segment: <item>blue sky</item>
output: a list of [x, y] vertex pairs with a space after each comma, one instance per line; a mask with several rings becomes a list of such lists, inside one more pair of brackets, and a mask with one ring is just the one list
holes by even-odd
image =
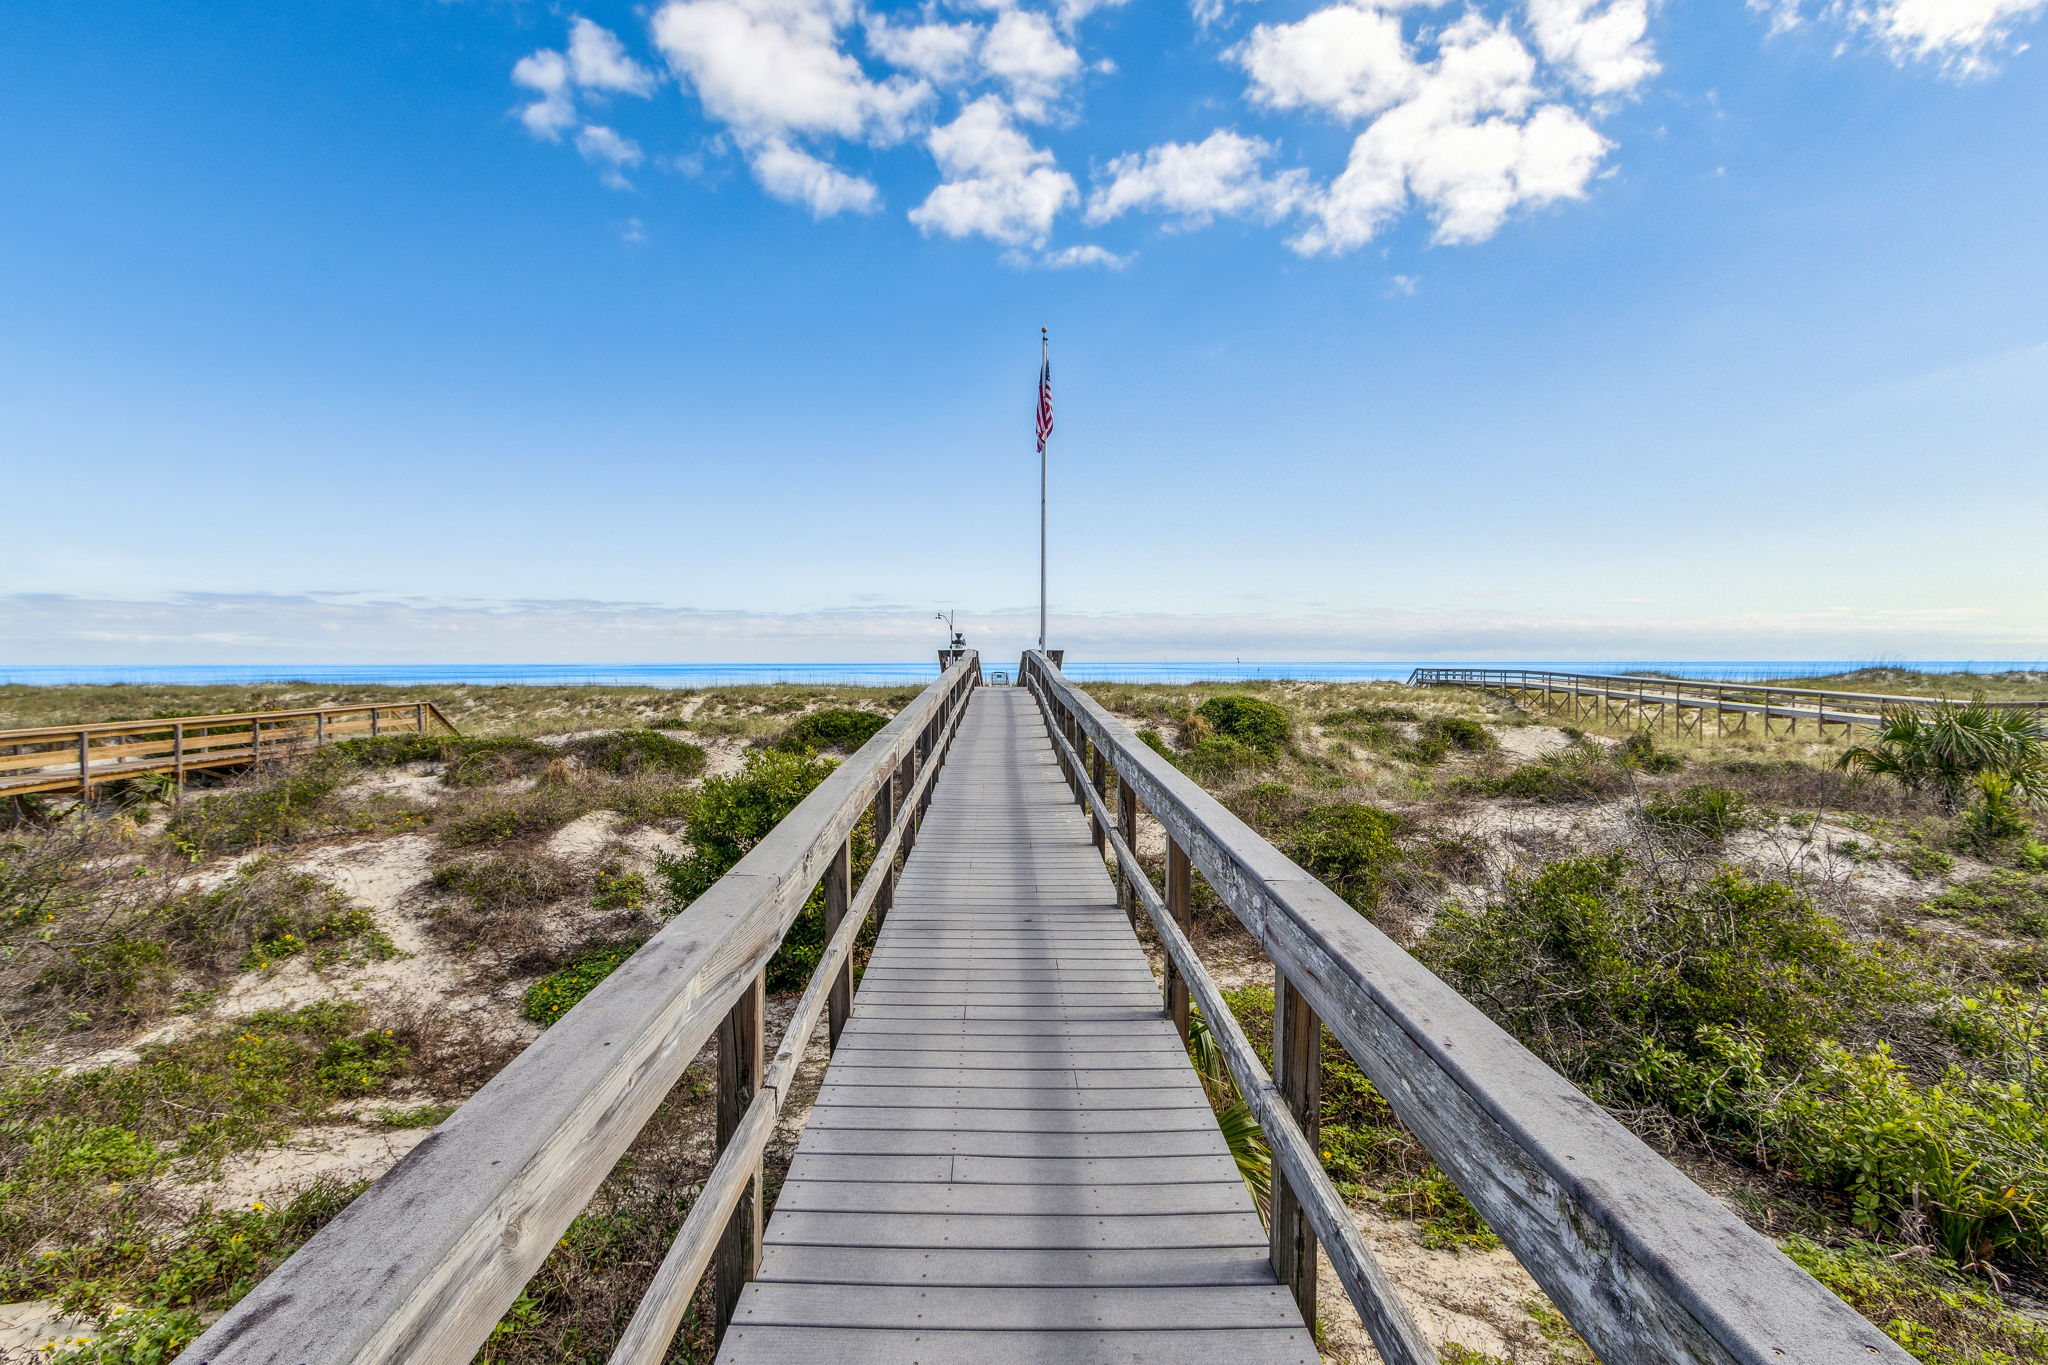
[[1094, 657], [2043, 657], [2048, 411], [2048, 89], [2042, 0], [1379, 3], [691, 0], [651, 3], [76, 4], [23, 0], [0, 23], [0, 473], [10, 509], [0, 571], [0, 662], [864, 659], [921, 655], [941, 607], [996, 653], [1026, 638], [1035, 604], [1036, 466], [1029, 430], [1039, 325], [1052, 327], [1059, 424], [1054, 440], [1054, 635]]

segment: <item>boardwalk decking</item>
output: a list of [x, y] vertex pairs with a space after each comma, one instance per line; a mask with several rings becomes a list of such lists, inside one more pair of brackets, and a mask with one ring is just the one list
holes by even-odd
[[1318, 1357], [1290, 1293], [1276, 1284], [1265, 1235], [1076, 805], [1061, 781], [1038, 710], [1024, 690], [983, 689], [970, 702], [766, 1233], [758, 1277], [744, 1290], [718, 1359], [731, 1365], [783, 1362], [1132, 1362], [1210, 1360], [1298, 1365]]

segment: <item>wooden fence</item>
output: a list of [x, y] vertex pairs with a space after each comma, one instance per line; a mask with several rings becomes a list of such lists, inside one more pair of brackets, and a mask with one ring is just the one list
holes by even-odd
[[[1306, 1305], [1315, 1300], [1312, 1234], [1324, 1247], [1383, 1355], [1395, 1362], [1422, 1360], [1403, 1311], [1315, 1160], [1321, 1028], [1331, 1033], [1604, 1362], [1741, 1362], [1745, 1365], [1837, 1365], [1878, 1360], [1905, 1365], [1911, 1357], [1386, 937], [1346, 902], [1284, 856], [1064, 677], [1041, 653], [1025, 655], [1020, 675], [1044, 707], [1079, 798], [1090, 808], [1099, 846], [1113, 853], [1124, 890], [1150, 919], [1173, 966], [1165, 986], [1170, 1011], [1184, 1022], [1191, 993], [1220, 1043], [1238, 1087], [1266, 1133], [1274, 1156], [1273, 1242], [1276, 1267]], [[1266, 1074], [1187, 939], [1190, 882], [1199, 873], [1275, 964], [1275, 1077]], [[1153, 888], [1132, 852], [1141, 808], [1163, 827], [1169, 842], [1164, 895]]]
[[[468, 1362], [705, 1043], [718, 1036], [717, 1161], [612, 1357], [614, 1365], [660, 1363], [708, 1267], [721, 1326], [755, 1267], [761, 1241], [761, 1161], [811, 1033], [822, 1016], [835, 1042], [850, 1007], [853, 944], [869, 914], [887, 911], [897, 861], [913, 841], [943, 755], [980, 675], [978, 656], [970, 651], [809, 795], [741, 860], [183, 1353], [182, 1365], [461, 1365]], [[805, 904], [822, 882], [829, 941], [771, 1061], [763, 1054], [764, 970]], [[853, 838], [866, 822], [877, 846], [865, 878], [853, 886]]]
[[206, 716], [194, 716], [0, 731], [0, 796], [72, 792], [89, 801], [95, 786], [152, 772], [170, 773], [181, 792], [187, 774], [288, 756], [343, 739], [402, 731], [459, 733], [430, 701], [347, 705]]
[[[1414, 669], [1407, 682], [1420, 686], [1458, 686], [1505, 692], [1578, 714], [1609, 714], [1626, 720], [1632, 711], [1638, 722], [1701, 733], [1705, 715], [1714, 714], [1718, 733], [1733, 716], [1745, 730], [1750, 716], [1758, 717], [1768, 733], [1773, 721], [1785, 721], [1795, 733], [1800, 720], [1810, 721], [1824, 734], [1826, 726], [1874, 726], [1882, 723], [1886, 713], [1904, 709], [1923, 709], [1943, 704], [1941, 699], [1753, 684], [1535, 670], [1443, 667]], [[2038, 723], [2048, 723], [2048, 700], [1983, 702], [1989, 708], [2028, 711]]]

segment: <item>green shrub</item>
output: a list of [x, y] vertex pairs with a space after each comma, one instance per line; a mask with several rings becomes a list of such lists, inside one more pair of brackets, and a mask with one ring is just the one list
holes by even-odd
[[1174, 755], [1159, 732], [1149, 727], [1136, 731], [1137, 739], [1159, 755], [1171, 761]]
[[1695, 1048], [1702, 1027], [1747, 1028], [1768, 1040], [1773, 1058], [1795, 1063], [1852, 1023], [1871, 1020], [1885, 1003], [1901, 999], [1909, 987], [1882, 953], [1859, 945], [1793, 887], [1727, 870], [1696, 887], [1672, 889], [1638, 878], [1625, 854], [1562, 860], [1527, 878], [1511, 878], [1504, 899], [1483, 909], [1446, 908], [1419, 947], [1424, 961], [1567, 1074], [1590, 1081], [1623, 1077], [1641, 1039], [1653, 1039], [1682, 1053]]
[[328, 752], [365, 767], [380, 768], [395, 767], [417, 762], [439, 762], [448, 759], [449, 737], [413, 732], [399, 732], [344, 740], [329, 746]]
[[1726, 787], [1702, 784], [1687, 787], [1678, 793], [1653, 792], [1643, 801], [1642, 815], [1646, 823], [1669, 840], [1696, 848], [1716, 847], [1748, 820], [1747, 802], [1740, 794]]
[[1391, 813], [1364, 804], [1334, 803], [1312, 807], [1283, 839], [1282, 846], [1287, 855], [1364, 914], [1370, 915], [1379, 903], [1387, 878], [1401, 857], [1393, 839], [1399, 823]]
[[462, 787], [489, 785], [536, 774], [561, 755], [555, 748], [534, 740], [511, 738], [444, 740], [446, 764], [441, 780], [448, 785]]
[[1616, 795], [1628, 788], [1628, 774], [1605, 756], [1595, 744], [1584, 743], [1557, 750], [1499, 776], [1479, 779], [1474, 785], [1491, 795], [1524, 799], [1549, 804], [1564, 804]]
[[627, 729], [579, 740], [567, 748], [591, 768], [621, 776], [629, 776], [644, 772], [662, 772], [689, 778], [701, 775], [706, 767], [706, 753], [700, 746], [676, 739], [652, 729]]
[[650, 895], [645, 877], [637, 871], [622, 871], [608, 866], [598, 871], [593, 896], [593, 907], [602, 910], [630, 910], [641, 909], [649, 903]]
[[2001, 870], [1950, 888], [1921, 906], [1926, 912], [1952, 918], [1970, 928], [2004, 936], [2048, 937], [2048, 878]]
[[1902, 1257], [1877, 1244], [1854, 1239], [1838, 1246], [1823, 1246], [1805, 1237], [1794, 1237], [1783, 1248], [1792, 1260], [1922, 1361], [1932, 1365], [2016, 1365], [2021, 1360], [2048, 1359], [2048, 1329], [2008, 1309], [1978, 1281], [1944, 1258]]
[[889, 718], [866, 711], [847, 708], [825, 708], [798, 717], [777, 741], [775, 747], [787, 752], [810, 751], [816, 752], [831, 751], [851, 752], [858, 749], [889, 723]]
[[1470, 752], [1481, 752], [1496, 749], [1499, 742], [1483, 724], [1464, 718], [1440, 716], [1432, 716], [1421, 724], [1424, 739], [1440, 741], [1447, 746]]
[[521, 1012], [524, 1017], [546, 1026], [558, 1020], [632, 955], [638, 949], [636, 945], [604, 948], [583, 954], [567, 965], [541, 978], [528, 988], [522, 996]]
[[1979, 852], [1992, 853], [2027, 840], [2032, 832], [2032, 822], [2025, 803], [2013, 779], [1999, 772], [1979, 772], [1973, 781], [1978, 793], [1976, 801], [1959, 819], [1960, 835], [1965, 846]]
[[1653, 735], [1648, 729], [1633, 732], [1617, 749], [1615, 759], [1621, 766], [1648, 773], [1659, 774], [1673, 773], [1681, 770], [1687, 765], [1684, 756], [1657, 749]]
[[[767, 751], [754, 754], [740, 773], [706, 779], [685, 818], [685, 831], [693, 846], [686, 858], [663, 857], [656, 867], [667, 888], [670, 912], [682, 911], [730, 869], [811, 792], [838, 765], [805, 752]], [[768, 982], [774, 990], [803, 986], [820, 957], [825, 940], [822, 891], [814, 891], [767, 968]], [[855, 878], [860, 878], [871, 846], [863, 828], [855, 837]], [[864, 934], [873, 935], [872, 919]]]
[[1234, 741], [1257, 755], [1270, 755], [1285, 749], [1289, 741], [1291, 728], [1287, 712], [1276, 704], [1252, 697], [1227, 695], [1210, 698], [1195, 710], [1217, 738]]
[[1199, 739], [1185, 752], [1171, 757], [1182, 770], [1199, 782], [1212, 783], [1220, 782], [1257, 764], [1261, 757], [1260, 752], [1235, 739], [1213, 735]]
[[200, 855], [212, 855], [296, 840], [329, 831], [336, 823], [330, 800], [352, 770], [344, 763], [323, 752], [289, 764], [281, 773], [209, 794], [189, 802], [166, 822], [166, 835], [177, 845]]
[[432, 890], [462, 897], [481, 910], [538, 906], [560, 900], [581, 888], [575, 870], [560, 859], [526, 852], [485, 853], [437, 866], [427, 881]]
[[467, 848], [532, 839], [551, 833], [591, 810], [594, 798], [585, 792], [555, 785], [537, 785], [528, 791], [481, 793], [462, 812], [437, 822], [438, 838], [449, 847]]

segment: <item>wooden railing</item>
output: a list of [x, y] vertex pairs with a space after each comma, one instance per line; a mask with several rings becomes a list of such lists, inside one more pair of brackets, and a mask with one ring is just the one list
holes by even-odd
[[0, 797], [49, 792], [75, 792], [89, 801], [93, 786], [150, 772], [170, 773], [181, 790], [188, 773], [286, 756], [344, 739], [397, 731], [459, 733], [431, 701], [324, 706], [313, 708], [0, 730]]
[[[1603, 1361], [1831, 1365], [1880, 1360], [1906, 1365], [1912, 1358], [1381, 933], [1353, 908], [1251, 830], [1035, 652], [1025, 655], [1020, 676], [1041, 702], [1078, 795], [1091, 812], [1099, 845], [1114, 853], [1124, 891], [1148, 915], [1168, 955], [1167, 1006], [1182, 1022], [1191, 993], [1218, 1039], [1239, 1089], [1264, 1128], [1274, 1157], [1273, 1239], [1276, 1268], [1312, 1313], [1316, 1261], [1308, 1234], [1321, 1241], [1382, 1355], [1392, 1361], [1430, 1360], [1314, 1156], [1321, 1030], [1326, 1027]], [[1275, 1076], [1268, 1077], [1193, 950], [1187, 935], [1189, 885], [1198, 872], [1275, 964]], [[1169, 842], [1164, 895], [1154, 889], [1132, 851], [1141, 807], [1164, 828]]]
[[[835, 1043], [851, 1003], [853, 946], [866, 918], [888, 907], [898, 855], [909, 849], [946, 749], [980, 674], [978, 656], [969, 652], [812, 792], [731, 870], [616, 970], [181, 1355], [182, 1365], [464, 1365], [478, 1348], [714, 1031], [718, 1039], [717, 1160], [611, 1359], [614, 1365], [649, 1365], [663, 1360], [708, 1267], [721, 1328], [757, 1261], [762, 1232], [762, 1157], [811, 1034], [822, 1015]], [[822, 881], [829, 941], [771, 1061], [764, 1061], [764, 970], [800, 911]], [[859, 887], [852, 886], [852, 840], [869, 818], [877, 850]]]
[[[1407, 682], [1420, 686], [1456, 686], [1539, 694], [1551, 699], [1576, 698], [1633, 703], [1641, 713], [1651, 708], [1761, 716], [1767, 726], [1772, 719], [1815, 721], [1816, 725], [1878, 725], [1886, 712], [1942, 706], [1943, 699], [1718, 681], [1521, 669], [1441, 667], [1413, 669]], [[2048, 722], [2048, 699], [2037, 701], [1993, 701], [1977, 703], [1991, 708], [2028, 711], [2040, 722]]]

